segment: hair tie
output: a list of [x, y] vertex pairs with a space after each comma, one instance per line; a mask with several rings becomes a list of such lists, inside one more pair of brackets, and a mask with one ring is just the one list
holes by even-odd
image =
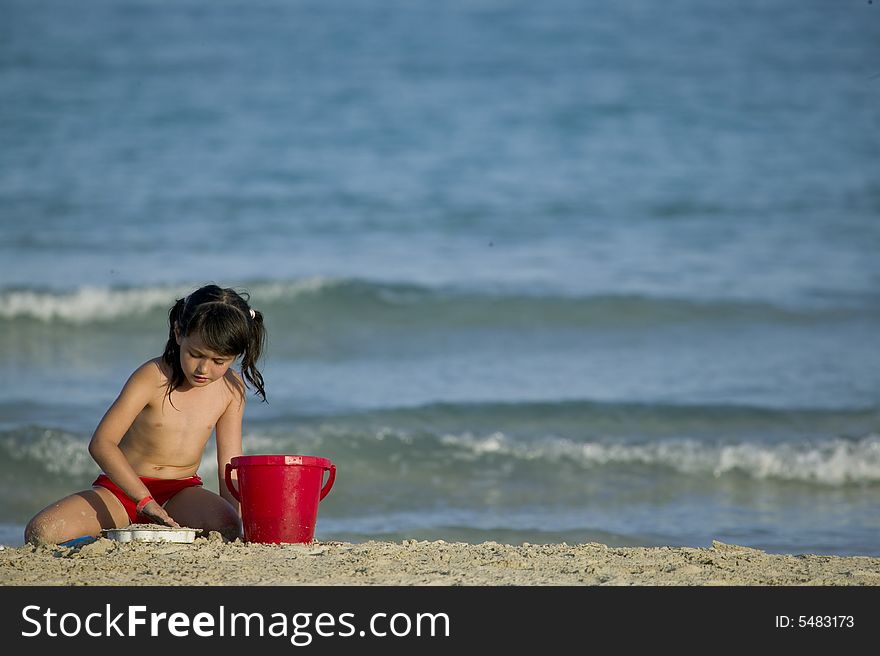
[[255, 319], [256, 315], [256, 314], [255, 310], [251, 308], [249, 311], [251, 319]]

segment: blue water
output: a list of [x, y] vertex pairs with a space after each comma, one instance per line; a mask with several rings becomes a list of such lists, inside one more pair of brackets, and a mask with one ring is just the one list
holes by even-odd
[[[332, 458], [339, 468], [338, 485], [321, 506], [319, 539], [431, 539], [707, 546], [714, 538], [776, 552], [880, 555], [880, 260], [880, 38], [880, 5], [822, 0], [589, 2], [585, 0], [428, 2], [332, 0], [299, 3], [187, 0], [177, 2], [2, 0], [0, 33], [0, 440], [0, 542], [17, 545], [26, 519], [58, 496], [87, 485], [97, 469], [84, 448], [96, 424], [134, 367], [163, 349], [169, 304], [205, 281], [247, 289], [265, 315], [271, 339], [263, 370], [270, 404], [249, 403], [245, 426], [246, 453], [310, 453]], [[216, 467], [209, 451], [201, 471], [216, 490]]]

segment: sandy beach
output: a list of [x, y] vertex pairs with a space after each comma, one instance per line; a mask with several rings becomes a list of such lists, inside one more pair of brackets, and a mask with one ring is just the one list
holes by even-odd
[[225, 585], [266, 585], [543, 586], [552, 585], [677, 586], [880, 585], [880, 558], [769, 554], [759, 550], [716, 542], [709, 548], [655, 547], [609, 547], [600, 543], [511, 545], [488, 542], [474, 544], [408, 540], [400, 543], [371, 541], [363, 543], [317, 542], [306, 545], [264, 545], [239, 542], [224, 543], [217, 533], [189, 544], [142, 542], [118, 542], [102, 538], [85, 546], [68, 548], [51, 545], [0, 548], [0, 584], [7, 586], [53, 585], [90, 585], [118, 586], [169, 585], [200, 586]]

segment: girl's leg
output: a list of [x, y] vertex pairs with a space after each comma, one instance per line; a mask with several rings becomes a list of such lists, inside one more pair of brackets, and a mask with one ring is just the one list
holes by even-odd
[[119, 528], [128, 526], [130, 522], [126, 511], [119, 500], [107, 488], [95, 487], [94, 488], [72, 494], [46, 507], [30, 520], [25, 530], [25, 541], [38, 544], [59, 544], [78, 537], [100, 535], [102, 529]]
[[205, 532], [218, 531], [226, 539], [232, 541], [241, 536], [241, 524], [238, 514], [231, 504], [220, 496], [201, 487], [190, 487], [182, 490], [164, 504], [165, 509], [182, 527], [197, 528]]

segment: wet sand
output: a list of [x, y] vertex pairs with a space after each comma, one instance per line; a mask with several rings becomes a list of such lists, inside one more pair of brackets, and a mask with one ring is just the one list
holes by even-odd
[[744, 547], [714, 542], [712, 548], [655, 547], [609, 547], [600, 543], [576, 544], [509, 545], [490, 542], [475, 544], [420, 541], [351, 543], [317, 542], [307, 545], [264, 545], [239, 542], [225, 543], [217, 533], [189, 544], [158, 542], [119, 542], [102, 538], [90, 544], [69, 548], [50, 545], [0, 548], [0, 585], [13, 586], [47, 585], [101, 585], [108, 586], [173, 585], [200, 586], [229, 585], [272, 585], [537, 586], [558, 585], [675, 586], [880, 585], [880, 558], [807, 555], [778, 555]]

